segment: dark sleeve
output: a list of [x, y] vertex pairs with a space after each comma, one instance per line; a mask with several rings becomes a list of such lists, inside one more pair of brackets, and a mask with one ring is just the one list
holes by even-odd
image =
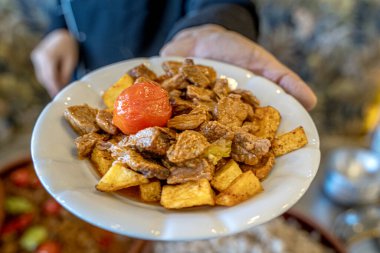
[[207, 24], [216, 24], [239, 33], [255, 41], [257, 39], [259, 27], [256, 9], [251, 0], [221, 0], [217, 1], [213, 0], [188, 0], [185, 5], [185, 16], [176, 22], [169, 34], [168, 39], [169, 41], [178, 32], [186, 28]]
[[50, 10], [49, 11], [49, 25], [47, 31], [47, 33], [57, 29], [66, 28], [67, 30], [67, 27], [64, 16], [61, 6], [60, 1], [56, 1], [56, 4], [52, 6]]

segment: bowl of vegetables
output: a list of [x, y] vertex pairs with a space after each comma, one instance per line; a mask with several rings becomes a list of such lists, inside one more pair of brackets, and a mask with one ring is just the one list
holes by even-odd
[[21, 252], [55, 253], [76, 252], [133, 252], [141, 243], [140, 241], [118, 235], [99, 229], [84, 222], [69, 213], [44, 190], [34, 171], [33, 165], [29, 156], [11, 163], [0, 169], [0, 217], [2, 222], [0, 225], [0, 252], [4, 253]]

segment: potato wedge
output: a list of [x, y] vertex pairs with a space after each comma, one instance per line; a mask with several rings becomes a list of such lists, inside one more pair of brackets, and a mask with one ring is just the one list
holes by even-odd
[[259, 126], [259, 130], [254, 134], [259, 137], [264, 138], [271, 140], [273, 140], [277, 131], [278, 128], [281, 120], [281, 116], [279, 112], [274, 108], [270, 106], [265, 106], [267, 107], [259, 107], [255, 109], [255, 115], [257, 122]]
[[102, 150], [97, 146], [96, 145], [91, 154], [91, 155], [90, 159], [92, 163], [101, 176], [103, 176], [109, 169], [111, 167], [114, 160], [112, 157], [110, 152], [106, 150]]
[[242, 172], [238, 164], [232, 159], [228, 162], [221, 168], [215, 173], [214, 177], [211, 182], [212, 187], [219, 191], [222, 191], [226, 189], [236, 177], [243, 173]]
[[269, 152], [267, 156], [265, 157], [264, 162], [254, 166], [254, 167], [252, 170], [256, 177], [258, 177], [260, 181], [263, 181], [269, 174], [274, 166], [275, 162], [275, 156], [273, 152]]
[[302, 126], [301, 126], [289, 132], [276, 137], [273, 141], [272, 144], [272, 149], [276, 157], [280, 156], [301, 148], [307, 144], [308, 140], [306, 135]]
[[242, 202], [264, 190], [258, 178], [254, 175], [252, 171], [248, 171], [239, 175], [228, 187], [228, 188], [223, 191], [216, 196], [215, 201], [217, 205], [232, 206]]
[[96, 186], [97, 190], [106, 192], [110, 192], [142, 184], [149, 183], [149, 180], [142, 175], [128, 168], [120, 163], [114, 163], [111, 167], [107, 172], [100, 180]]
[[115, 100], [120, 94], [123, 90], [127, 88], [133, 84], [133, 80], [131, 76], [127, 74], [123, 76], [115, 83], [105, 91], [102, 97], [104, 103], [108, 109], [113, 109]]
[[213, 206], [215, 204], [214, 199], [214, 193], [207, 179], [200, 179], [199, 181], [195, 181], [189, 182], [183, 184], [175, 185], [167, 185], [163, 186], [161, 198], [160, 202], [163, 207], [170, 209], [178, 209], [188, 207], [205, 205], [209, 205]]
[[140, 192], [140, 196], [143, 201], [150, 202], [156, 202], [160, 200], [161, 196], [161, 185], [160, 181], [153, 181], [146, 184], [140, 184], [139, 186]]

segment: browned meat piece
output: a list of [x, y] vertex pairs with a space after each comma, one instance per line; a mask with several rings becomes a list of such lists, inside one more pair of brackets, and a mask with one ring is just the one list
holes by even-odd
[[281, 121], [281, 116], [279, 112], [274, 108], [270, 106], [265, 106], [267, 107], [257, 107], [255, 110], [253, 120], [259, 127], [256, 132], [254, 132], [255, 135], [262, 138], [266, 138], [270, 140], [274, 139], [279, 126]]
[[161, 83], [167, 79], [171, 77], [166, 74], [164, 74], [159, 76], [155, 79], [155, 82], [160, 83]]
[[151, 80], [155, 80], [157, 77], [155, 73], [143, 64], [141, 64], [137, 66], [128, 71], [128, 74], [135, 79], [140, 78], [138, 77], [143, 77], [147, 78]]
[[201, 134], [195, 131], [190, 130], [186, 130], [178, 135], [176, 143], [170, 147], [167, 153], [167, 156], [170, 162], [176, 163], [180, 163], [197, 157], [201, 155], [208, 146], [210, 145], [205, 137]]
[[151, 160], [146, 159], [139, 153], [131, 148], [125, 147], [121, 147], [117, 145], [113, 145], [110, 149], [112, 156], [119, 161], [126, 164], [133, 170], [137, 172], [142, 173], [145, 177], [150, 178], [166, 179], [169, 177], [170, 173], [169, 169], [164, 167], [156, 162]]
[[251, 91], [242, 89], [237, 89], [232, 91], [231, 92], [231, 93], [236, 94], [241, 96], [242, 101], [250, 105], [254, 108], [258, 106], [259, 106], [260, 103], [258, 99], [253, 95]]
[[211, 180], [214, 173], [214, 166], [208, 162], [203, 158], [195, 158], [197, 159], [192, 159], [182, 163], [176, 165], [170, 168], [170, 175], [167, 180], [167, 184], [174, 184], [183, 183], [191, 181], [196, 181], [206, 177], [207, 180]]
[[180, 68], [180, 71], [189, 82], [197, 86], [206, 88], [210, 83], [209, 79], [206, 76], [196, 65], [192, 66], [187, 66], [187, 65]]
[[172, 114], [174, 115], [178, 115], [188, 113], [194, 109], [195, 108], [195, 104], [191, 103], [192, 102], [179, 98], [181, 97], [174, 96], [169, 98], [169, 100], [172, 107]]
[[250, 170], [258, 177], [260, 181], [262, 181], [269, 175], [275, 164], [275, 156], [273, 152], [269, 152], [263, 157], [262, 157], [259, 163], [255, 165], [240, 164], [240, 168], [241, 168], [243, 172]]
[[230, 92], [231, 91], [228, 85], [228, 80], [226, 79], [217, 79], [215, 82], [213, 89], [214, 92], [217, 96], [220, 99], [227, 96]]
[[249, 110], [249, 105], [242, 102], [239, 95], [231, 94], [227, 97], [220, 99], [214, 110], [214, 115], [219, 122], [229, 127], [238, 127], [242, 126], [243, 121], [247, 118]]
[[90, 133], [80, 136], [75, 139], [75, 144], [77, 149], [78, 155], [80, 159], [83, 159], [89, 156], [92, 152], [95, 146], [98, 142], [104, 141], [108, 139], [108, 136], [95, 133]]
[[217, 74], [215, 70], [211, 67], [202, 65], [196, 65], [201, 71], [208, 79], [211, 84], [215, 82], [216, 80]]
[[169, 128], [173, 128], [179, 130], [188, 130], [195, 129], [198, 127], [209, 118], [209, 114], [208, 113], [207, 108], [203, 107], [204, 106], [199, 106], [191, 111], [189, 114], [183, 114], [176, 116], [172, 118], [168, 121], [167, 125]]
[[193, 99], [193, 104], [195, 104], [197, 106], [202, 106], [208, 109], [206, 110], [212, 114], [215, 108], [216, 104], [216, 102], [214, 101], [203, 101], [199, 100], [196, 98]]
[[181, 90], [173, 89], [175, 90], [171, 90], [169, 93], [169, 96], [172, 97], [180, 97], [184, 94], [183, 93]]
[[170, 77], [171, 77], [178, 74], [179, 72], [179, 70], [182, 65], [182, 63], [177, 61], [166, 61], [162, 63], [162, 67], [166, 74]]
[[92, 108], [86, 104], [83, 105], [71, 106], [67, 108], [64, 112], [64, 116], [65, 118], [76, 132], [81, 135], [88, 134], [86, 133], [96, 132], [100, 130], [98, 125], [96, 123], [96, 119], [97, 109]]
[[141, 152], [147, 151], [157, 155], [165, 155], [170, 146], [174, 143], [177, 134], [173, 131], [165, 128], [157, 127], [150, 127], [139, 131], [135, 134], [128, 137], [125, 146], [135, 148]]
[[266, 139], [259, 138], [253, 135], [243, 131], [236, 131], [235, 134], [232, 145], [231, 156], [235, 161], [241, 162], [250, 165], [256, 165], [260, 161], [261, 157], [268, 153], [269, 149], [271, 145], [270, 141]]
[[184, 66], [194, 66], [195, 64], [193, 59], [187, 58], [186, 58], [183, 63]]
[[259, 130], [260, 126], [261, 125], [256, 122], [257, 121], [249, 122], [251, 121], [248, 121], [244, 122], [242, 127], [240, 128], [243, 130], [249, 133], [254, 134]]
[[216, 121], [209, 121], [204, 123], [203, 123], [200, 128], [200, 133], [204, 135], [210, 143], [211, 143], [221, 138], [227, 139], [228, 140], [232, 140], [234, 136], [234, 133], [225, 126]]
[[165, 80], [161, 83], [161, 87], [168, 91], [169, 92], [175, 89], [185, 89], [189, 84], [184, 75], [180, 74], [177, 74], [172, 77]]
[[201, 101], [213, 101], [214, 94], [212, 90], [199, 87], [191, 85], [190, 84], [187, 88], [186, 94], [188, 98], [193, 99], [195, 98]]
[[117, 134], [118, 130], [117, 127], [112, 124], [112, 119], [113, 117], [112, 112], [105, 110], [99, 110], [97, 113], [96, 118], [96, 122], [99, 127], [104, 131], [107, 133], [114, 135]]

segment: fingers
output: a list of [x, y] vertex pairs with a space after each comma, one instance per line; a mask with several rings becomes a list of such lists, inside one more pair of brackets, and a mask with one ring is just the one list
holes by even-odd
[[35, 69], [35, 73], [38, 81], [44, 86], [50, 96], [53, 97], [58, 93], [60, 85], [58, 78], [59, 74], [58, 73], [58, 62], [53, 60], [48, 56], [42, 52], [37, 49], [33, 53], [31, 58]]
[[174, 40], [168, 43], [161, 49], [160, 54], [162, 56], [179, 56], [184, 57], [193, 56], [194, 44], [195, 46], [196, 39], [192, 37], [188, 38], [184, 38], [180, 40]]
[[59, 82], [61, 85], [62, 86], [70, 82], [73, 73], [77, 63], [77, 59], [69, 56], [62, 59], [60, 65], [60, 71]]
[[39, 81], [47, 90], [50, 96], [55, 96], [59, 91], [63, 87], [70, 81], [73, 72], [78, 61], [79, 54], [78, 44], [68, 31], [64, 29], [59, 29], [48, 34], [32, 52], [31, 57], [35, 70], [36, 77]]
[[194, 50], [197, 44], [197, 38], [201, 38], [210, 34], [221, 31], [226, 30], [219, 25], [209, 24], [207, 25], [199, 26], [185, 29], [180, 32], [168, 43], [160, 50], [160, 56], [179, 56], [184, 57], [195, 56]]
[[317, 102], [317, 98], [315, 94], [309, 86], [296, 74], [288, 68], [282, 64], [272, 55], [260, 46], [255, 45], [254, 54], [252, 55], [248, 69], [249, 69], [255, 73], [264, 77], [274, 82], [280, 86], [288, 93], [296, 98], [307, 110], [311, 110], [316, 106]]
[[314, 108], [317, 102], [316, 96], [309, 86], [296, 74], [277, 60], [274, 56], [258, 45], [241, 35], [235, 32], [229, 31], [218, 25], [205, 25], [184, 30], [177, 34], [170, 43], [168, 43], [160, 52], [160, 56], [178, 56], [187, 57], [189, 56], [207, 58], [222, 61], [248, 69], [274, 82], [280, 86], [288, 93], [293, 96], [308, 110]]

